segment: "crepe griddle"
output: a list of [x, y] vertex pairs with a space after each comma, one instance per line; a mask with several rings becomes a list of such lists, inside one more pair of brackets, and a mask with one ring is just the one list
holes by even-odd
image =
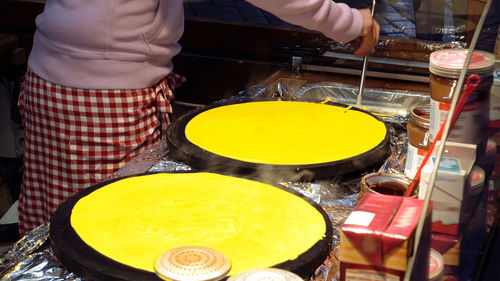
[[[152, 272], [136, 268], [120, 263], [101, 254], [85, 243], [75, 231], [70, 222], [71, 215], [73, 208], [77, 202], [86, 196], [99, 189], [117, 181], [131, 177], [126, 177], [107, 181], [93, 186], [79, 192], [68, 199], [59, 206], [50, 220], [50, 240], [51, 246], [57, 258], [66, 268], [87, 280], [162, 280]], [[328, 256], [331, 246], [332, 235], [333, 235], [331, 223], [323, 208], [308, 198], [297, 192], [280, 187], [276, 187], [299, 197], [314, 207], [321, 215], [325, 223], [326, 229], [324, 236], [306, 251], [294, 259], [278, 264], [272, 267], [291, 271], [305, 279], [309, 278]], [[174, 172], [173, 174], [190, 174], [194, 172]], [[137, 176], [157, 174], [158, 173], [148, 173]]]
[[[349, 177], [356, 177], [369, 170], [378, 169], [389, 155], [389, 131], [386, 124], [378, 117], [364, 110], [344, 104], [330, 101], [305, 100], [297, 99], [287, 101], [304, 102], [319, 103], [327, 105], [360, 112], [372, 117], [384, 124], [386, 131], [385, 137], [379, 143], [363, 153], [347, 158], [319, 163], [290, 165], [268, 164], [240, 160], [220, 155], [206, 150], [191, 142], [186, 136], [186, 127], [191, 120], [203, 112], [220, 107], [235, 105], [243, 103], [250, 103], [266, 101], [277, 101], [276, 99], [264, 98], [257, 99], [243, 99], [216, 103], [187, 112], [171, 124], [167, 131], [167, 138], [170, 154], [174, 159], [185, 163], [196, 170], [213, 172], [264, 181], [268, 181], [269, 175], [275, 178], [281, 177], [288, 180], [309, 180], [344, 176]], [[242, 129], [249, 124], [241, 124]], [[293, 137], [300, 137], [300, 133]], [[284, 143], [287, 136], [283, 136]], [[210, 133], [207, 138], [213, 137]], [[274, 130], [271, 126], [268, 130]]]

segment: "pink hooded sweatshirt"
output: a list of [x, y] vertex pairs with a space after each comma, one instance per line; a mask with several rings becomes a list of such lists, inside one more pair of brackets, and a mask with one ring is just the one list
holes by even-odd
[[[47, 0], [44, 11], [36, 19], [37, 30], [34, 37], [33, 47], [28, 64], [35, 73], [48, 81], [64, 86], [91, 89], [137, 89], [150, 87], [170, 73], [173, 69], [172, 58], [182, 50], [178, 42], [184, 30], [183, 0]], [[247, 0], [252, 4], [270, 12], [287, 22], [320, 32], [331, 39], [342, 42], [348, 42], [359, 36], [362, 28], [362, 17], [358, 10], [352, 9], [344, 4], [338, 4], [330, 0]]]

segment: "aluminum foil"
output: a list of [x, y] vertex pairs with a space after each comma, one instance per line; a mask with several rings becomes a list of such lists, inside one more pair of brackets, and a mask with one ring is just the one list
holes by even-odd
[[187, 171], [191, 171], [192, 169], [191, 167], [186, 164], [183, 163], [175, 160], [171, 158], [171, 157], [168, 153], [166, 156], [162, 158], [153, 165], [148, 171], [151, 172], [168, 172]]
[[79, 281], [83, 279], [65, 269], [56, 259], [51, 248], [46, 248], [28, 256], [23, 260], [17, 263], [16, 267], [7, 271], [1, 280], [29, 280], [33, 281], [52, 280], [50, 281], [68, 280]]
[[23, 237], [10, 248], [0, 259], [0, 276], [2, 281], [25, 280], [50, 280], [54, 281], [63, 280], [83, 280], [74, 274], [66, 270], [58, 261], [48, 243], [49, 231], [49, 224], [43, 224], [30, 232]]
[[390, 133], [390, 156], [380, 168], [378, 172], [389, 172], [398, 174], [403, 174], [404, 170], [407, 152], [408, 145], [408, 136], [405, 125], [399, 124], [392, 121], [389, 127]]
[[166, 155], [168, 151], [167, 146], [168, 148], [167, 142], [165, 137], [156, 144], [145, 151], [140, 155], [132, 160], [122, 167], [108, 178], [108, 180], [111, 179], [123, 177], [148, 172], [151, 167], [156, 165], [156, 163]]
[[[415, 104], [425, 103], [429, 103], [431, 96], [427, 93], [423, 93], [398, 90], [372, 89], [368, 88], [363, 91], [361, 108], [380, 116], [382, 118], [402, 118], [402, 120], [408, 117], [410, 107]], [[351, 105], [356, 105], [359, 88], [346, 84], [326, 82], [308, 85], [299, 89], [299, 95], [304, 98], [309, 98], [323, 100], [330, 100]]]

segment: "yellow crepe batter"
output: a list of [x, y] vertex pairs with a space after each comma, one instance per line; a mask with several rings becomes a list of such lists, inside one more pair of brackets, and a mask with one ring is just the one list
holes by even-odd
[[356, 156], [372, 149], [383, 141], [387, 132], [384, 123], [363, 112], [325, 104], [290, 101], [264, 101], [260, 102], [243, 103], [213, 108], [196, 115], [186, 126], [185, 133], [188, 140], [199, 147], [215, 154], [238, 160], [263, 164], [290, 165], [303, 165], [329, 162], [341, 160]]
[[80, 199], [73, 208], [70, 221], [72, 226], [83, 241], [97, 251], [109, 258], [132, 267], [154, 272], [153, 265], [156, 258], [165, 251], [177, 247], [189, 245], [197, 245], [211, 247], [227, 255], [231, 260], [233, 265], [230, 276], [252, 268], [266, 268], [295, 258], [306, 251], [322, 238], [326, 231], [325, 221], [320, 212], [301, 198], [272, 186], [266, 184], [238, 178], [208, 173], [174, 173], [132, 177], [109, 184]]

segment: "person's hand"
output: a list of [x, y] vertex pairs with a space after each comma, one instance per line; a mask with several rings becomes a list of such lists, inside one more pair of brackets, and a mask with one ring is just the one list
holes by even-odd
[[369, 9], [359, 9], [362, 16], [363, 22], [362, 30], [360, 34], [361, 39], [361, 43], [358, 48], [354, 51], [354, 55], [360, 57], [364, 56], [375, 47], [378, 42], [379, 38], [380, 27], [378, 23], [374, 20]]

